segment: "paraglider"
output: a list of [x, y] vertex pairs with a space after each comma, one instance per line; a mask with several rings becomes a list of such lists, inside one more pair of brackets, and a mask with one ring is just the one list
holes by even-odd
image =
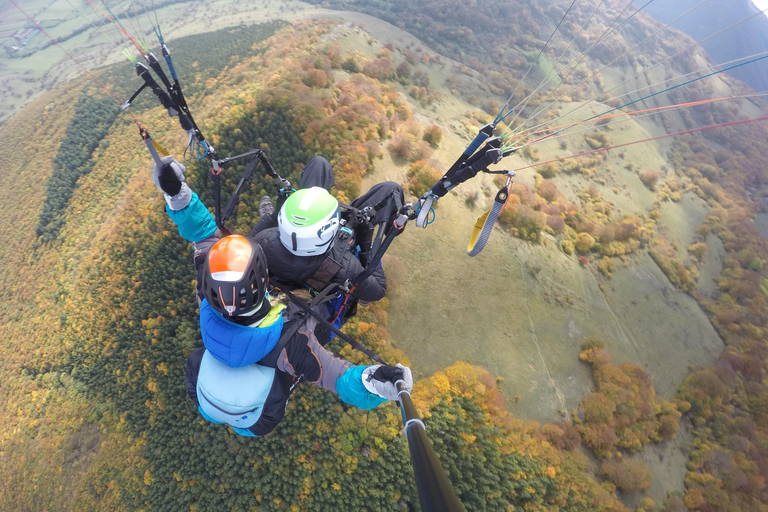
[[195, 265], [198, 276], [197, 296], [200, 306], [200, 325], [204, 348], [194, 351], [187, 360], [186, 390], [203, 416], [210, 421], [229, 424], [241, 435], [251, 436], [266, 435], [281, 421], [289, 395], [303, 379], [337, 393], [343, 401], [361, 408], [373, 408], [388, 400], [397, 400], [396, 381], [402, 381], [409, 392], [413, 384], [410, 369], [401, 365], [356, 366], [335, 357], [322, 347], [331, 339], [327, 330], [323, 336], [316, 330], [317, 320], [295, 307], [291, 308], [276, 297], [270, 296], [267, 258], [259, 244], [241, 235], [220, 236], [212, 216], [185, 182], [184, 166], [167, 156], [161, 165], [154, 166], [153, 180], [164, 195], [169, 215], [179, 228], [179, 233], [195, 245]]

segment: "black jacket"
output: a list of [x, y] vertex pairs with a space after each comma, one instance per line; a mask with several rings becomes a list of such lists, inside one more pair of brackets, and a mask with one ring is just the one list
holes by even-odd
[[[281, 282], [291, 284], [303, 284], [312, 279], [316, 274], [325, 260], [332, 254], [333, 249], [326, 254], [314, 256], [296, 256], [286, 249], [280, 241], [278, 227], [271, 227], [255, 233], [251, 233], [252, 239], [258, 243], [264, 251], [268, 262], [269, 273]], [[384, 297], [386, 290], [386, 276], [382, 268], [379, 267], [355, 289], [353, 295], [360, 300], [371, 302], [379, 300]], [[341, 285], [354, 278], [364, 270], [359, 260], [349, 251], [339, 251], [337, 255], [338, 271], [326, 280]]]

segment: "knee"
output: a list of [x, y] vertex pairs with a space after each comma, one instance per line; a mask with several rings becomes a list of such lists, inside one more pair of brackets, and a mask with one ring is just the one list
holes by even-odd
[[394, 182], [390, 181], [386, 181], [379, 184], [378, 186], [380, 186], [382, 191], [389, 195], [390, 194], [394, 194], [398, 195], [403, 199], [403, 191], [402, 187], [398, 184]]
[[306, 163], [305, 168], [310, 167], [317, 167], [331, 169], [331, 165], [328, 160], [323, 157], [318, 155], [313, 157]]

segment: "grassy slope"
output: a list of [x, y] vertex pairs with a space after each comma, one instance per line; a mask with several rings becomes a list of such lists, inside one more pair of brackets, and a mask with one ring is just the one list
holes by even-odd
[[[671, 399], [685, 374], [677, 369], [707, 365], [723, 346], [696, 301], [675, 289], [648, 256], [634, 257], [628, 267], [618, 270], [609, 282], [590, 269], [581, 268], [575, 257], [565, 256], [554, 242], [534, 247], [497, 230], [482, 255], [470, 260], [464, 252], [473, 225], [485, 206], [470, 211], [461, 198], [469, 190], [497, 190], [491, 181], [483, 178], [464, 185], [440, 202], [437, 222], [424, 231], [412, 225], [391, 249], [393, 289], [389, 311], [390, 327], [396, 343], [408, 353], [420, 375], [426, 376], [458, 359], [469, 360], [504, 378], [502, 387], [510, 400], [509, 409], [516, 417], [554, 422], [575, 407], [591, 386], [591, 376], [578, 360], [579, 344], [584, 336], [595, 334], [610, 340], [610, 350], [618, 360], [639, 363], [650, 373], [661, 395]], [[596, 184], [606, 198], [614, 201], [618, 212], [638, 213], [651, 209], [656, 195], [643, 186], [636, 173], [622, 168], [629, 161], [641, 168], [658, 168], [666, 163], [660, 151], [648, 144], [628, 147], [623, 160], [613, 152], [606, 163], [610, 170], [597, 175], [607, 180], [605, 185]], [[464, 128], [454, 126], [461, 113], [476, 108], [446, 94], [436, 109], [413, 107], [422, 122], [434, 122], [446, 128], [446, 138], [435, 157], [446, 166], [468, 141]], [[666, 207], [664, 221], [685, 223], [672, 234], [684, 250], [703, 215], [701, 202], [689, 197]], [[419, 41], [383, 21], [366, 20], [366, 30], [383, 43], [390, 41], [402, 47]], [[612, 142], [619, 143], [657, 134], [643, 126], [624, 122], [610, 132]], [[364, 185], [387, 179], [404, 179], [405, 168], [385, 158]], [[543, 160], [588, 149], [578, 134], [565, 150], [559, 150], [559, 141], [542, 146]], [[557, 186], [574, 199], [586, 180], [579, 176], [556, 177]], [[433, 84], [441, 84], [453, 67], [450, 63], [445, 70], [433, 64], [429, 69]], [[604, 111], [611, 107], [590, 105], [572, 117]], [[517, 180], [532, 185], [533, 170], [522, 171]], [[503, 162], [512, 167], [524, 164], [517, 158]], [[557, 296], [570, 297], [573, 304], [558, 303]]]
[[[396, 345], [408, 353], [418, 376], [426, 376], [461, 358], [483, 366], [503, 378], [502, 389], [509, 400], [508, 409], [516, 418], [555, 422], [570, 413], [592, 388], [591, 372], [578, 360], [581, 339], [593, 334], [608, 339], [608, 348], [618, 362], [628, 361], [640, 365], [649, 373], [660, 396], [672, 399], [689, 369], [710, 365], [724, 345], [696, 300], [676, 289], [647, 254], [634, 257], [608, 281], [593, 268], [583, 269], [573, 256], [565, 256], [551, 238], [544, 246], [533, 246], [497, 229], [483, 253], [472, 260], [463, 253], [474, 222], [485, 206], [470, 210], [462, 199], [467, 190], [496, 191], [492, 181], [481, 178], [463, 186], [440, 202], [437, 222], [424, 231], [412, 226], [395, 242], [385, 263], [391, 280], [389, 327]], [[664, 167], [666, 142], [625, 147], [623, 159], [614, 151], [595, 178], [605, 179], [605, 185], [577, 176], [560, 176], [553, 181], [575, 201], [577, 192], [588, 183], [596, 185], [605, 198], [613, 201], [617, 212], [638, 213], [652, 210], [656, 198], [625, 165], [631, 161], [640, 171]], [[676, 441], [649, 449], [640, 456], [656, 476], [651, 489], [630, 496], [625, 504], [636, 507], [645, 495], [662, 502], [669, 491], [682, 489], [687, 458], [682, 449], [689, 437], [684, 428]], [[412, 107], [419, 121], [442, 125], [447, 135], [435, 157], [447, 167], [472, 136], [455, 121], [461, 112], [477, 108], [447, 94], [435, 108]], [[679, 203], [664, 203], [659, 227], [680, 247], [681, 257], [708, 210], [704, 202], [688, 193]], [[658, 115], [635, 122], [616, 123], [609, 134], [614, 144], [665, 134]], [[419, 45], [418, 39], [380, 20], [368, 19], [365, 29], [382, 43], [392, 41], [398, 46]], [[711, 289], [721, 268], [722, 244], [711, 240], [702, 273], [701, 290]], [[384, 179], [404, 179], [405, 170], [386, 156], [364, 183], [366, 187]], [[568, 150], [560, 150], [559, 141], [542, 145], [542, 160], [588, 150], [581, 134], [568, 139]], [[578, 120], [608, 110], [609, 106], [592, 103], [562, 121]], [[432, 84], [441, 84], [453, 67], [446, 68], [429, 66]], [[533, 186], [533, 170], [522, 172], [516, 180]], [[528, 165], [515, 158], [507, 167]], [[635, 82], [625, 87], [639, 88], [647, 82]], [[563, 113], [575, 107], [565, 103]], [[557, 299], [568, 296], [572, 304]]]

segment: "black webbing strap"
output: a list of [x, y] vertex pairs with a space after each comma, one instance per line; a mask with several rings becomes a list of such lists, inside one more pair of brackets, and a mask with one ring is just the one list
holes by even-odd
[[169, 115], [174, 116], [179, 114], [175, 107], [175, 103], [161, 87], [157, 83], [151, 75], [149, 69], [141, 63], [138, 63], [134, 66], [139, 77], [143, 79], [145, 83], [149, 87], [158, 98], [164, 108], [168, 110]]
[[500, 142], [500, 138], [494, 138], [487, 141], [485, 145], [476, 153], [463, 162], [459, 169], [445, 174], [429, 191], [437, 197], [442, 197], [449, 191], [459, 184], [468, 180], [490, 165], [496, 163], [501, 159]]
[[481, 128], [475, 138], [465, 150], [462, 155], [458, 158], [445, 174], [445, 179], [452, 180], [454, 174], [462, 165], [465, 162], [473, 155], [486, 139], [493, 135], [496, 125], [492, 123], [489, 123]]
[[306, 316], [302, 311], [302, 314], [293, 320], [289, 328], [281, 336], [274, 348], [263, 358], [256, 363], [262, 364], [260, 365], [276, 368], [277, 366], [277, 360], [280, 354], [301, 325], [302, 323], [302, 319]]
[[395, 237], [403, 232], [408, 219], [406, 215], [399, 215], [392, 223], [387, 235], [379, 245], [377, 250], [371, 258], [364, 270], [353, 279], [352, 286], [355, 288], [366, 279], [371, 276], [379, 265], [384, 254], [391, 244]]
[[138, 96], [147, 86], [148, 85], [145, 81], [138, 90], [127, 100], [123, 106], [123, 110], [127, 109]]
[[172, 89], [172, 85], [165, 74], [157, 58], [151, 52], [146, 55], [149, 64], [152, 69], [158, 76], [163, 83], [163, 84], [169, 92], [169, 95]]
[[158, 59], [150, 52], [146, 57], [151, 68], [155, 72], [162, 82], [165, 87], [168, 94], [174, 103], [174, 107], [179, 113], [178, 115], [180, 123], [183, 129], [188, 132], [193, 131], [197, 135], [199, 131], [189, 115], [183, 100], [180, 103], [176, 90], [166, 76]]

